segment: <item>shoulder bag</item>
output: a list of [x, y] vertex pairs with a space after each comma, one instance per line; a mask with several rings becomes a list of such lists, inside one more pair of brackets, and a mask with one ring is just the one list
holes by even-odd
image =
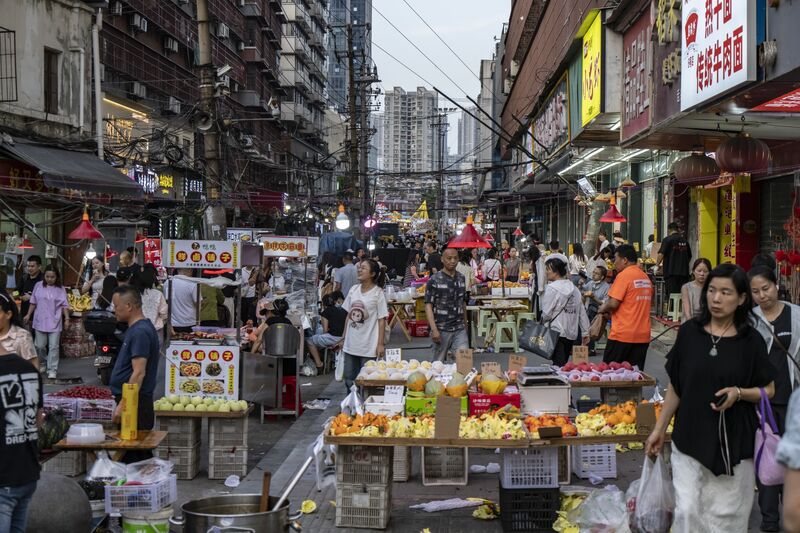
[[553, 322], [566, 308], [574, 296], [574, 292], [562, 308], [551, 320], [546, 323], [539, 323], [531, 321], [527, 321], [521, 333], [519, 341], [519, 345], [521, 349], [531, 352], [548, 360], [552, 359], [553, 353], [561, 333], [551, 328]]
[[758, 411], [761, 426], [756, 430], [755, 443], [755, 468], [758, 479], [764, 486], [782, 485], [784, 482], [785, 468], [776, 461], [777, 449], [780, 438], [770, 403], [763, 388], [759, 388], [761, 399]]

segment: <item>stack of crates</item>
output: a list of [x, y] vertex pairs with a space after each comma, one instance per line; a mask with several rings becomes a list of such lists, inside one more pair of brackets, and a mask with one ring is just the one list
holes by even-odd
[[156, 420], [156, 430], [167, 431], [167, 436], [155, 450], [154, 455], [159, 458], [171, 461], [174, 465], [173, 472], [179, 480], [191, 480], [198, 474], [200, 465], [201, 427], [202, 419], [198, 417], [164, 417], [158, 416]]
[[336, 506], [335, 523], [337, 527], [383, 529], [387, 527], [391, 509], [391, 493], [393, 477], [393, 448], [355, 445], [342, 445], [337, 447], [336, 464]]
[[598, 476], [605, 479], [617, 477], [616, 448], [614, 444], [600, 444], [596, 445], [592, 445], [572, 446], [572, 465], [573, 473], [578, 477], [582, 479], [588, 479], [591, 475]]
[[422, 482], [424, 486], [439, 486], [443, 485], [458, 486], [464, 486], [468, 484], [469, 465], [468, 456], [468, 448], [442, 447], [421, 447], [421, 466]]
[[231, 475], [236, 475], [243, 479], [247, 474], [248, 466], [248, 416], [243, 416], [232, 418], [219, 418], [213, 417], [208, 419], [209, 446], [208, 475], [209, 479], [225, 479]]
[[503, 531], [551, 531], [560, 505], [560, 486], [566, 474], [562, 471], [567, 467], [564, 463], [565, 447], [532, 447], [527, 449], [513, 450], [504, 450], [501, 457], [500, 496], [500, 508]]

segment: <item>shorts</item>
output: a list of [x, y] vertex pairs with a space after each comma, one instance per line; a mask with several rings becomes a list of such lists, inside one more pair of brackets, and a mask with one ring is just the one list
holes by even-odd
[[328, 348], [332, 347], [341, 341], [342, 337], [333, 336], [332, 334], [328, 333], [323, 333], [321, 334], [316, 334], [308, 338], [308, 342], [313, 345], [319, 348]]
[[603, 356], [603, 362], [607, 363], [616, 362], [620, 363], [626, 361], [633, 365], [638, 366], [640, 371], [644, 371], [647, 352], [649, 347], [649, 343], [627, 343], [609, 339], [606, 345]]

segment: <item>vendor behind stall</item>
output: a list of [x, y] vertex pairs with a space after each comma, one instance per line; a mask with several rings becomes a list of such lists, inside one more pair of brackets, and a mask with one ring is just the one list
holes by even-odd
[[[116, 288], [113, 298], [114, 311], [118, 321], [126, 323], [128, 327], [110, 379], [110, 386], [117, 402], [117, 407], [114, 414], [114, 420], [119, 422], [123, 409], [122, 390], [123, 384], [139, 384], [139, 390], [137, 422], [139, 430], [151, 430], [154, 425], [153, 395], [157, 379], [159, 359], [159, 342], [155, 327], [143, 314], [141, 293], [134, 286], [127, 285]], [[130, 452], [125, 456], [126, 462], [134, 462], [151, 457], [151, 452]]]

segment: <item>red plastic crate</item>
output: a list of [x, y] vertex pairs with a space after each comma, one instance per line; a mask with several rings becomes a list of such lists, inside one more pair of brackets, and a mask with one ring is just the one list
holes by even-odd
[[521, 405], [520, 393], [504, 394], [499, 394], [495, 395], [480, 393], [469, 393], [469, 415], [479, 415], [499, 409], [509, 404], [519, 409]]
[[416, 337], [427, 337], [429, 334], [429, 326], [426, 320], [409, 320], [405, 321], [405, 325], [409, 332], [411, 336]]

